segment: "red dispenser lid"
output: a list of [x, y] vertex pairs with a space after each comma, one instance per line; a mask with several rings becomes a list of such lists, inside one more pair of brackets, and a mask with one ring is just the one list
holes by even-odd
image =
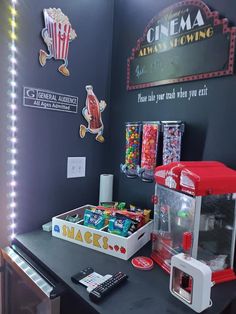
[[198, 162], [174, 162], [167, 165], [156, 167], [155, 172], [155, 179], [156, 183], [166, 186], [173, 189], [197, 196], [202, 196], [212, 194], [219, 194], [236, 193], [236, 171], [227, 167], [222, 163], [214, 161], [200, 161]]

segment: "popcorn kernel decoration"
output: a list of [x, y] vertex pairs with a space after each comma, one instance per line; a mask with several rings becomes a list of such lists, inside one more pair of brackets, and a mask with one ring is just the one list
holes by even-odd
[[62, 75], [67, 76], [71, 75], [68, 68], [67, 69], [68, 63], [68, 57], [69, 43], [77, 37], [76, 32], [72, 28], [68, 17], [62, 12], [60, 8], [56, 9], [56, 8], [43, 9], [45, 27], [42, 31], [42, 36], [44, 41], [47, 46], [49, 53], [48, 53], [41, 49], [39, 53], [39, 60], [41, 67], [45, 66], [47, 60], [54, 58], [56, 60], [62, 60], [65, 62], [59, 66], [58, 70]]

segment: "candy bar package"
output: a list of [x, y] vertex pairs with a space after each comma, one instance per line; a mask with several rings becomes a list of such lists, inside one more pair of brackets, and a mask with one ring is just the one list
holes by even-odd
[[111, 216], [115, 214], [116, 210], [115, 208], [109, 208], [101, 206], [98, 206], [92, 210], [93, 212], [103, 216], [104, 220], [104, 225], [108, 225], [109, 220]]
[[149, 222], [150, 218], [151, 210], [149, 209], [142, 209], [133, 205], [130, 205], [130, 206], [127, 210], [131, 212], [135, 212], [142, 213], [144, 217], [144, 222], [145, 224]]
[[132, 221], [127, 217], [121, 214], [117, 213], [116, 213], [114, 217], [110, 218], [108, 228], [108, 232], [119, 235], [127, 238], [129, 229], [132, 223]]
[[[124, 202], [101, 202], [101, 206], [105, 208], [109, 208], [124, 209], [126, 205], [126, 203]], [[98, 209], [98, 206], [97, 207]]]
[[82, 216], [78, 214], [73, 214], [75, 215], [67, 215], [65, 218], [65, 220], [71, 222], [76, 223], [82, 219]]
[[172, 162], [180, 161], [181, 155], [181, 147], [182, 137], [184, 130], [184, 123], [181, 121], [162, 121], [163, 141], [163, 156], [162, 160], [163, 164], [164, 165], [168, 164]]
[[117, 208], [115, 207], [119, 204], [116, 202], [101, 202], [100, 205], [107, 208]]
[[99, 213], [95, 212], [91, 211], [93, 210], [87, 210], [86, 208], [84, 215], [84, 226], [86, 226], [97, 229], [102, 229], [100, 228], [104, 227], [105, 219], [103, 215]]
[[139, 212], [131, 212], [127, 210], [121, 210], [123, 211], [119, 211], [116, 213], [123, 215], [132, 220], [137, 222], [138, 223], [137, 227], [140, 228], [145, 224], [145, 219], [143, 213]]

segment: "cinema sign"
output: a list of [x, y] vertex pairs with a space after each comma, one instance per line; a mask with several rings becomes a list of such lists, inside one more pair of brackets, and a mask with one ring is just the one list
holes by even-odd
[[137, 46], [132, 51], [132, 56], [128, 59], [127, 74], [127, 89], [129, 90], [180, 82], [209, 78], [233, 74], [234, 66], [236, 27], [229, 27], [227, 18], [220, 19], [218, 12], [210, 10], [204, 2], [197, 0], [185, 0], [169, 7], [163, 10], [159, 15], [152, 19], [146, 28], [142, 37], [137, 42]]

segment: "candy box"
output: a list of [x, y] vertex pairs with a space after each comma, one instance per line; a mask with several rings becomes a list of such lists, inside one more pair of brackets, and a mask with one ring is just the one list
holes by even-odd
[[83, 217], [84, 210], [92, 208], [96, 206], [90, 205], [86, 205], [77, 208], [52, 218], [52, 235], [59, 238], [96, 250], [100, 252], [114, 256], [122, 259], [127, 260], [136, 252], [150, 240], [151, 234], [153, 227], [153, 221], [150, 221], [131, 235], [128, 237], [123, 237], [118, 235], [112, 234], [107, 232], [107, 225], [99, 230], [88, 227], [83, 225], [83, 219], [75, 223], [64, 219], [70, 215], [72, 216], [77, 215]]

